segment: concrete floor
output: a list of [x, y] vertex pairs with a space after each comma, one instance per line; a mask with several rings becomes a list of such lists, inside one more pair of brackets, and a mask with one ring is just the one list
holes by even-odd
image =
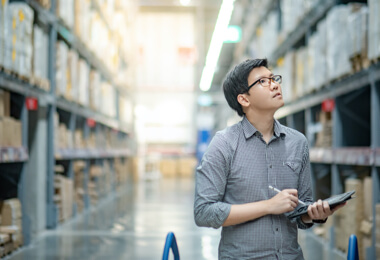
[[[178, 244], [181, 259], [217, 259], [217, 251], [220, 234], [220, 230], [216, 230], [209, 228], [200, 228], [195, 225], [193, 218], [194, 181], [190, 179], [163, 179], [152, 181], [142, 181], [128, 187], [115, 195], [104, 200], [97, 207], [82, 215], [64, 224], [55, 230], [45, 232], [41, 237], [30, 246], [22, 248], [8, 257], [8, 259], [17, 260], [84, 259], [107, 259], [111, 260], [122, 259], [130, 259], [145, 260], [162, 259], [163, 250], [167, 233], [171, 231], [175, 234]], [[171, 252], [169, 259], [175, 259]]]
[[[217, 259], [218, 245], [221, 231], [209, 228], [200, 228], [195, 225], [193, 218], [194, 179], [159, 179], [161, 180], [144, 181], [133, 183], [104, 200], [96, 207], [62, 225], [55, 230], [47, 231], [36, 241], [27, 247], [23, 247], [6, 258], [14, 260], [59, 260], [68, 259], [115, 260], [122, 259], [145, 260], [162, 259], [163, 250], [167, 233], [173, 231], [177, 239], [181, 260], [200, 260], [204, 259], [211, 260]], [[300, 231], [299, 241], [304, 251], [305, 259], [326, 260], [346, 259], [345, 255], [331, 251], [327, 243], [318, 238], [310, 232]], [[169, 259], [175, 259], [170, 251]]]

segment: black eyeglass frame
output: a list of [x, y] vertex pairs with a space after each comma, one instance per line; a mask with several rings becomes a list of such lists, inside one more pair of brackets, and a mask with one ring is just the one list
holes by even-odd
[[[259, 79], [253, 83], [248, 87], [247, 92], [251, 89], [249, 88], [251, 88], [261, 80], [265, 78], [269, 79], [271, 80], [269, 86], [273, 81], [273, 83], [275, 82], [279, 84], [283, 83], [282, 82], [282, 76], [280, 75], [274, 75], [271, 77], [263, 77]], [[279, 81], [277, 81], [273, 78], [278, 77], [279, 77]]]

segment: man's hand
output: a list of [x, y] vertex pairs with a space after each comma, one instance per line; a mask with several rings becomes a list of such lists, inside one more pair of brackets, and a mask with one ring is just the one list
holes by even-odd
[[298, 193], [296, 189], [285, 189], [270, 199], [268, 201], [268, 206], [270, 209], [271, 214], [281, 214], [283, 213], [292, 211], [297, 207], [298, 203]]
[[344, 203], [338, 206], [331, 210], [329, 205], [327, 201], [317, 200], [319, 201], [315, 202], [308, 207], [308, 214], [303, 215], [302, 218], [303, 222], [308, 223], [312, 222], [312, 220], [324, 220], [328, 218], [330, 216], [336, 211], [346, 205], [346, 203]]

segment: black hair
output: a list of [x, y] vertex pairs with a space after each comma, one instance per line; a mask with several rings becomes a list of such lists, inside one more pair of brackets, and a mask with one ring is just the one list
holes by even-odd
[[237, 112], [239, 116], [243, 116], [244, 114], [243, 110], [240, 104], [237, 100], [237, 97], [239, 94], [248, 93], [248, 77], [250, 72], [255, 68], [260, 67], [264, 67], [268, 68], [268, 63], [267, 59], [248, 59], [243, 62], [237, 65], [227, 74], [225, 79], [223, 83], [223, 87], [224, 95], [230, 107]]

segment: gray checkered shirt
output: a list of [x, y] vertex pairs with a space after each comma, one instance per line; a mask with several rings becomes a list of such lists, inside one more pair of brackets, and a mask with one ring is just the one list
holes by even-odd
[[[195, 223], [200, 226], [219, 228], [227, 218], [232, 204], [241, 204], [271, 199], [276, 193], [268, 188], [269, 184], [279, 189], [297, 189], [299, 198], [306, 202], [312, 202], [312, 195], [309, 153], [307, 139], [299, 132], [281, 125], [276, 119], [274, 125], [274, 134], [268, 145], [263, 139], [261, 134], [244, 116], [241, 122], [216, 133], [201, 161], [200, 165], [197, 169], [194, 208]], [[267, 215], [252, 221], [222, 228], [219, 250], [219, 259], [303, 259], [302, 251], [297, 240], [297, 227], [303, 229], [309, 228], [313, 225], [303, 223], [299, 217], [292, 222], [282, 213], [281, 215]]]

